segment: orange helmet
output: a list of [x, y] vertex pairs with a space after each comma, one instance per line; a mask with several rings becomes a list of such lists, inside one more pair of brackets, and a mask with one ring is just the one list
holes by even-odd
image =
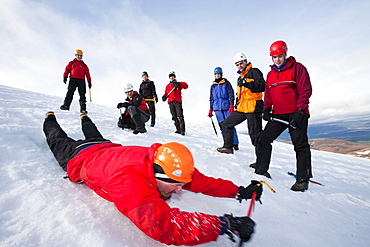
[[175, 142], [172, 142], [161, 145], [156, 151], [154, 159], [154, 163], [158, 164], [163, 170], [166, 176], [171, 179], [178, 182], [183, 183], [187, 183], [192, 181], [192, 177], [194, 170], [194, 162], [193, 157], [189, 149], [185, 146], [179, 143]]
[[277, 56], [286, 53], [288, 50], [287, 44], [283, 41], [275, 41], [270, 47], [270, 56]]
[[83, 55], [83, 51], [79, 49], [76, 50], [76, 55]]

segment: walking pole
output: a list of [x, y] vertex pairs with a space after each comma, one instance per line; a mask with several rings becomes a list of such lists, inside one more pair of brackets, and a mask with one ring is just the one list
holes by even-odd
[[212, 125], [215, 132], [216, 136], [218, 136], [214, 122], [211, 116], [210, 120], [211, 118]]
[[89, 88], [89, 92], [90, 102], [92, 102], [91, 92], [91, 88]]

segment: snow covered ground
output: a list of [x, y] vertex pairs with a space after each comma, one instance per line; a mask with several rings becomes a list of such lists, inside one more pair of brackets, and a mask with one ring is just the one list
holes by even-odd
[[[63, 178], [64, 172], [58, 165], [47, 145], [42, 130], [44, 115], [48, 110], [56, 111], [56, 116], [63, 129], [73, 138], [83, 138], [76, 98], [69, 113], [58, 110], [63, 98], [13, 88], [0, 85], [0, 246], [110, 246], [165, 246], [148, 237], [139, 230], [125, 217], [118, 212], [113, 204], [101, 198], [84, 185], [74, 184]], [[270, 172], [274, 179], [266, 181], [278, 192], [274, 194], [265, 186], [261, 205], [257, 204], [251, 216], [257, 225], [253, 239], [245, 246], [317, 246], [369, 246], [370, 238], [370, 160], [351, 156], [312, 150], [312, 157], [314, 180], [322, 183], [326, 186], [321, 186], [311, 183], [308, 191], [303, 193], [289, 191], [295, 179], [287, 174], [288, 170], [295, 172], [295, 157], [292, 145], [275, 142]], [[104, 137], [121, 144], [148, 146], [153, 143], [175, 141], [185, 144], [193, 153], [197, 168], [207, 175], [228, 179], [239, 185], [248, 185], [251, 179], [266, 180], [256, 174], [247, 166], [255, 160], [254, 150], [246, 133], [246, 122], [239, 127], [240, 150], [233, 155], [220, 154], [216, 150], [222, 143], [222, 138], [215, 135], [211, 127], [197, 126], [187, 122], [187, 136], [175, 135], [172, 120], [159, 117], [155, 128], [147, 127], [149, 133], [136, 135], [116, 127], [118, 112], [116, 108], [88, 103], [89, 115], [96, 124]], [[176, 207], [186, 211], [197, 211], [218, 215], [232, 213], [237, 216], [245, 216], [250, 202], [239, 203], [237, 200], [216, 198], [184, 191], [181, 195], [176, 195], [168, 202], [171, 207]], [[220, 236], [217, 242], [208, 243], [200, 246], [237, 246], [225, 236]]]

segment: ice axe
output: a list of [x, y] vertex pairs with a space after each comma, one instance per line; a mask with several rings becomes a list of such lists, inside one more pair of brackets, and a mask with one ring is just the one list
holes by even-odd
[[210, 117], [213, 128], [215, 132], [216, 136], [218, 136], [216, 128], [213, 120], [212, 117]]
[[90, 102], [92, 102], [91, 92], [91, 88], [89, 88], [89, 94]]
[[[166, 99], [167, 99], [170, 94], [177, 88], [175, 87], [173, 87], [169, 92], [168, 94], [164, 96]], [[164, 99], [163, 101], [165, 101]]]
[[271, 120], [273, 121], [282, 123], [293, 128], [294, 129], [298, 128], [293, 126], [287, 121], [283, 120], [280, 120], [282, 119], [272, 117]]

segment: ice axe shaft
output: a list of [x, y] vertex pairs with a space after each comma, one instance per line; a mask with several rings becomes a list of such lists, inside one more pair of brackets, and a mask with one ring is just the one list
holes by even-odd
[[282, 123], [293, 128], [294, 129], [296, 129], [296, 127], [292, 126], [288, 121], [282, 120], [278, 118], [273, 118], [272, 116], [271, 120], [273, 121]]
[[90, 102], [92, 102], [91, 89], [89, 87], [89, 94]]
[[251, 200], [248, 211], [247, 216], [250, 217], [254, 206], [257, 193], [255, 190], [252, 194]]
[[[309, 182], [323, 186], [324, 186], [324, 185], [320, 183], [313, 180], [309, 179]], [[293, 172], [289, 172], [287, 173], [295, 178], [297, 177], [296, 174], [292, 173]]]
[[210, 120], [211, 118], [211, 122], [216, 135], [217, 136], [218, 136], [216, 128], [213, 120], [211, 116]]

